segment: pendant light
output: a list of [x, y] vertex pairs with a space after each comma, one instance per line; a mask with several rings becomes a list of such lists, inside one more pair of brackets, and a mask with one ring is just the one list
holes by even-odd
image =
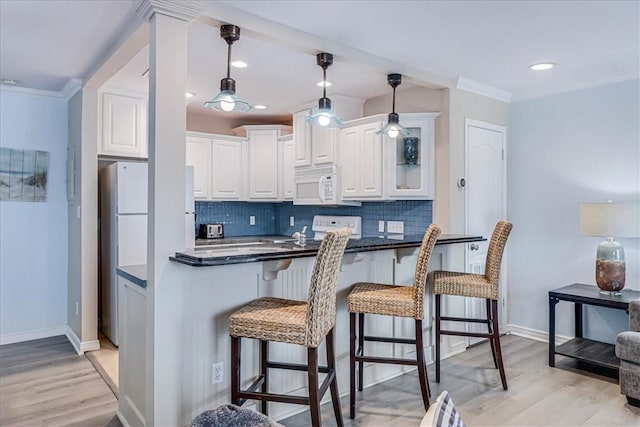
[[395, 111], [395, 96], [396, 88], [402, 83], [402, 75], [393, 73], [394, 74], [388, 74], [387, 78], [387, 82], [393, 89], [392, 112], [388, 116], [388, 123], [376, 133], [381, 134], [386, 133], [391, 138], [396, 138], [399, 134], [406, 136], [410, 134], [406, 128], [399, 124], [399, 115]]
[[332, 107], [331, 100], [326, 97], [326, 86], [327, 88], [326, 72], [327, 68], [333, 63], [333, 55], [329, 53], [319, 53], [317, 56], [317, 63], [323, 70], [323, 97], [318, 100], [318, 110], [314, 113], [307, 116], [305, 120], [313, 126], [328, 128], [340, 128], [343, 124], [341, 119], [334, 114]]
[[250, 104], [240, 99], [235, 93], [236, 83], [234, 79], [230, 78], [231, 52], [231, 45], [240, 38], [240, 28], [234, 25], [227, 24], [220, 26], [220, 36], [228, 43], [227, 70], [227, 76], [221, 80], [220, 93], [211, 100], [204, 103], [205, 107], [218, 111], [225, 112], [244, 112], [248, 111], [252, 108]]

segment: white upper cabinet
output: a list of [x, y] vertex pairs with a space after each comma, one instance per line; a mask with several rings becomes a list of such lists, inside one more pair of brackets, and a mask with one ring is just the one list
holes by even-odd
[[98, 155], [104, 155], [147, 158], [146, 106], [148, 101], [144, 97], [117, 93], [102, 92], [101, 96], [99, 120], [100, 136], [98, 146]]
[[311, 109], [304, 109], [293, 114], [293, 133], [295, 137], [295, 161], [294, 165], [297, 167], [302, 166], [309, 166], [312, 164], [311, 149], [311, 126], [306, 121], [306, 116], [311, 113]]
[[242, 138], [230, 136], [205, 134], [193, 132], [188, 132], [186, 140], [186, 164], [194, 167], [194, 198], [201, 200], [241, 200], [243, 195], [242, 191], [243, 179], [243, 146], [246, 141]]
[[375, 117], [355, 120], [345, 124], [345, 128], [341, 129], [339, 141], [339, 157], [341, 169], [341, 177], [342, 197], [346, 199], [367, 200], [382, 200], [383, 194], [382, 136], [375, 133], [384, 125], [379, 115]]
[[244, 177], [248, 183], [247, 187], [248, 201], [276, 201], [281, 200], [279, 184], [282, 180], [280, 176], [282, 158], [279, 151], [280, 145], [279, 139], [283, 133], [291, 133], [291, 127], [280, 125], [249, 125], [233, 129], [236, 135], [248, 137], [248, 155], [245, 161], [246, 171]]
[[242, 155], [242, 146], [244, 142], [240, 138], [213, 136], [211, 143], [212, 155], [211, 175], [212, 177], [212, 189], [211, 196], [214, 199], [229, 200], [240, 200], [242, 196], [242, 178], [243, 174]]
[[281, 198], [284, 200], [293, 200], [295, 188], [294, 185], [294, 175], [295, 153], [295, 143], [292, 135], [287, 135], [280, 138], [281, 148], [281, 166], [280, 170], [281, 186]]
[[[337, 141], [340, 130], [312, 126], [306, 122], [306, 117], [313, 112], [317, 104], [317, 100], [293, 110], [293, 129], [295, 148], [295, 167], [310, 166], [321, 166], [337, 164]], [[338, 95], [332, 95], [332, 100], [335, 113], [344, 121], [361, 117], [364, 100]]]
[[194, 199], [205, 200], [211, 198], [211, 141], [208, 137], [192, 136], [188, 135], [186, 138], [186, 166], [194, 166]]
[[441, 113], [435, 112], [433, 113], [401, 113], [399, 118], [402, 125], [409, 130], [410, 134], [407, 138], [401, 136], [394, 138], [384, 137], [385, 181], [385, 199], [416, 199], [430, 200], [434, 198], [435, 178], [435, 156], [434, 149], [435, 127], [435, 119]]

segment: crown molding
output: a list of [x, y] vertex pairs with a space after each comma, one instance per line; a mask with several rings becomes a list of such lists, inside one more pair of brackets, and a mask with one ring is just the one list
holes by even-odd
[[3, 93], [11, 93], [23, 95], [59, 99], [67, 101], [79, 90], [82, 88], [82, 80], [78, 78], [71, 78], [60, 91], [37, 89], [15, 86], [0, 86], [0, 91]]
[[63, 88], [62, 88], [60, 92], [61, 97], [68, 101], [72, 97], [80, 90], [82, 89], [82, 80], [78, 78], [70, 78]]
[[512, 96], [511, 92], [484, 84], [470, 79], [459, 76], [457, 79], [455, 87], [458, 89], [467, 91], [473, 93], [491, 98], [508, 103], [510, 103]]
[[146, 21], [150, 19], [154, 13], [157, 13], [183, 20], [188, 22], [194, 19], [203, 13], [205, 9], [205, 3], [201, 0], [182, 0], [178, 1], [174, 0], [143, 0], [138, 7], [135, 13], [138, 17]]

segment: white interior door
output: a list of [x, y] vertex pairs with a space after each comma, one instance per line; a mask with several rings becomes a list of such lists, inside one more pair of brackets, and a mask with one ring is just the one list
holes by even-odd
[[[467, 271], [473, 273], [484, 274], [487, 251], [492, 232], [497, 222], [502, 219], [506, 219], [506, 164], [504, 159], [506, 138], [506, 127], [466, 118], [465, 123], [466, 155], [466, 233], [472, 235], [482, 235], [487, 241], [468, 244], [466, 248]], [[484, 299], [468, 298], [466, 304], [466, 317], [485, 318], [486, 314]], [[505, 294], [503, 286], [505, 273], [504, 267], [501, 271], [501, 287], [498, 316], [501, 327], [505, 324]], [[486, 332], [486, 325], [468, 324], [468, 330]], [[470, 344], [476, 343], [480, 339], [471, 339]]]

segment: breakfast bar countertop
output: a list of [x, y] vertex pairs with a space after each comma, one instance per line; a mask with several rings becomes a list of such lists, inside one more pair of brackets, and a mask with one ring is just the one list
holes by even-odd
[[[239, 237], [211, 240], [197, 240], [195, 248], [176, 253], [169, 260], [195, 267], [214, 266], [246, 263], [316, 256], [321, 241], [308, 240], [305, 246], [296, 245], [289, 236], [251, 236], [249, 237]], [[384, 235], [373, 237], [367, 237], [360, 239], [350, 239], [344, 253], [353, 253], [392, 249], [411, 248], [420, 247], [424, 235]], [[476, 236], [453, 234], [442, 234], [435, 245], [442, 245], [483, 241], [487, 239], [480, 236]]]

